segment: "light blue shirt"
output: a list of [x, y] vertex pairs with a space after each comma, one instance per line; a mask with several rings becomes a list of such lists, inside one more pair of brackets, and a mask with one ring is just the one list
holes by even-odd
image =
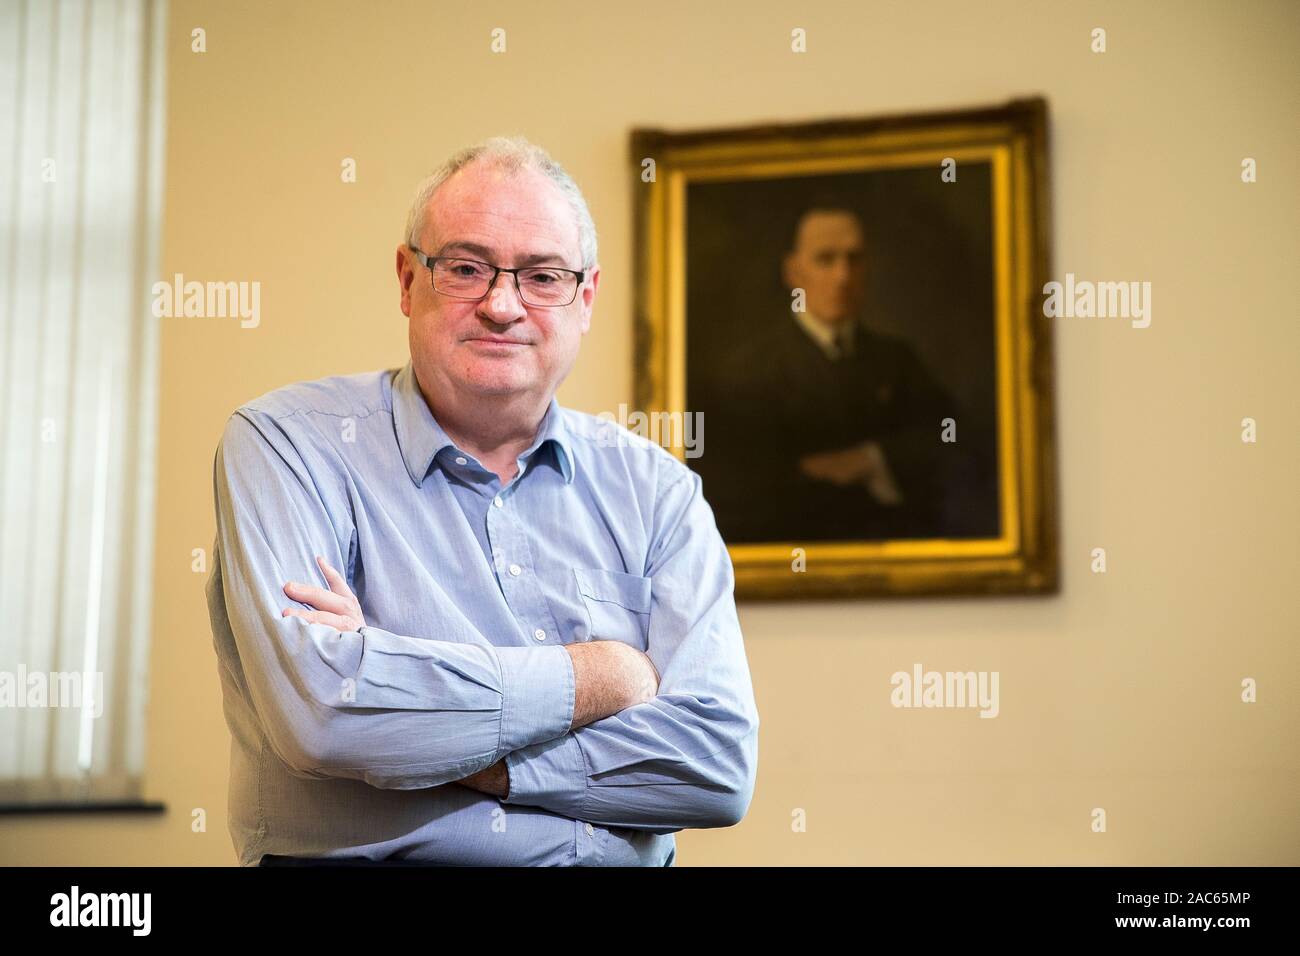
[[[508, 486], [453, 443], [433, 417], [408, 364], [403, 368], [300, 383], [277, 389], [237, 409], [226, 424], [213, 466], [217, 532], [207, 594], [227, 720], [232, 735], [229, 826], [241, 865], [256, 865], [264, 854], [408, 859], [452, 865], [671, 865], [678, 829], [734, 826], [749, 808], [756, 774], [758, 715], [734, 601], [732, 565], [697, 475], [662, 448], [611, 422], [552, 403]], [[622, 641], [647, 653], [662, 678], [656, 698], [574, 730], [575, 674], [564, 644], [594, 639]], [[349, 633], [281, 614], [292, 602], [281, 589], [288, 580], [328, 587], [314, 561], [317, 554], [343, 572], [361, 604], [366, 626]], [[511, 789], [505, 801], [454, 783], [505, 758]]]

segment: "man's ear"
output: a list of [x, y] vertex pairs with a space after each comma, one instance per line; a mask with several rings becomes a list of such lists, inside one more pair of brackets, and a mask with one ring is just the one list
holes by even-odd
[[786, 289], [791, 290], [797, 287], [798, 283], [794, 280], [793, 271], [795, 256], [795, 251], [790, 251], [783, 257], [781, 268], [782, 278]]
[[398, 245], [396, 252], [396, 270], [399, 282], [401, 312], [409, 318], [411, 314], [410, 291], [415, 274], [406, 245]]
[[600, 268], [597, 263], [590, 271], [590, 275], [584, 285], [581, 293], [583, 306], [580, 312], [580, 329], [583, 334], [588, 333], [590, 326], [590, 322], [600, 278]]

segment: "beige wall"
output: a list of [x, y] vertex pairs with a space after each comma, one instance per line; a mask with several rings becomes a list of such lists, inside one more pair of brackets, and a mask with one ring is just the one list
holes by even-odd
[[[995, 4], [831, 4], [666, 2], [597, 14], [592, 4], [497, 4], [449, 22], [432, 3], [175, 3], [171, 20], [164, 275], [262, 282], [262, 325], [244, 331], [228, 320], [165, 319], [147, 795], [169, 805], [164, 818], [0, 819], [6, 862], [233, 864], [225, 822], [228, 743], [200, 575], [190, 572], [190, 549], [212, 545], [211, 456], [223, 422], [238, 403], [289, 381], [400, 364], [407, 354], [391, 261], [413, 184], [452, 149], [495, 133], [519, 132], [548, 147], [586, 189], [600, 233], [604, 274], [594, 324], [560, 401], [593, 412], [631, 402], [631, 205], [624, 149], [631, 126], [700, 127], [978, 105], [1041, 92], [1052, 108], [1055, 273], [1153, 283], [1151, 327], [1060, 319], [1057, 364], [1064, 573], [1062, 594], [1047, 599], [968, 599], [741, 606], [762, 721], [758, 790], [746, 821], [732, 830], [680, 834], [681, 864], [1300, 864], [1296, 479], [1296, 221], [1297, 9], [1293, 3]], [[1000, 670], [1002, 715], [892, 709], [888, 676], [917, 662], [938, 670]], [[1258, 159], [1260, 182], [1243, 186], [1237, 175], [1242, 156]], [[508, 54], [488, 53], [489, 29], [508, 29]], [[807, 28], [809, 53], [788, 53], [789, 29]], [[1090, 574], [1089, 550], [1108, 548], [1109, 573]], [[1092, 27], [1108, 29], [1109, 53], [1088, 52]], [[1243, 416], [1259, 420], [1258, 445], [1238, 440]], [[189, 53], [189, 30], [207, 28], [208, 53]], [[339, 183], [341, 158], [357, 158], [359, 182]], [[1241, 678], [1258, 680], [1259, 703], [1239, 702]], [[1091, 808], [1108, 810], [1108, 833], [1090, 832]], [[191, 833], [190, 811], [207, 809], [207, 833]], [[791, 832], [793, 809], [807, 811], [807, 833]]]

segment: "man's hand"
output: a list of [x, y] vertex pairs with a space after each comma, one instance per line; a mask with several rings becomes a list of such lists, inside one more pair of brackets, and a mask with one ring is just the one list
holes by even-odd
[[458, 783], [471, 789], [503, 799], [509, 796], [509, 775], [505, 760], [503, 759], [485, 769], [462, 779]]
[[340, 631], [356, 631], [365, 625], [359, 602], [340, 573], [327, 564], [322, 557], [317, 556], [317, 562], [330, 586], [330, 590], [295, 582], [287, 582], [283, 588], [286, 595], [294, 600], [308, 605], [315, 609], [309, 611], [296, 608], [285, 608], [281, 616], [297, 616], [311, 622], [326, 624]]
[[800, 461], [800, 469], [810, 477], [843, 486], [863, 483], [871, 478], [877, 472], [877, 459], [868, 447], [869, 443], [837, 451], [821, 453], [803, 457]]
[[896, 505], [902, 503], [902, 495], [895, 482], [880, 445], [875, 442], [869, 441], [843, 450], [806, 456], [800, 460], [800, 468], [811, 477], [844, 486], [861, 484], [867, 488], [878, 502], [887, 505]]

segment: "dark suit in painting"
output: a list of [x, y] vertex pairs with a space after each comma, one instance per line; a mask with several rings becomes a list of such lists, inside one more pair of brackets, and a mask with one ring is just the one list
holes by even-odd
[[[943, 499], [955, 459], [955, 446], [940, 441], [943, 418], [959, 416], [951, 396], [927, 371], [909, 344], [855, 325], [851, 354], [833, 359], [788, 315], [759, 327], [727, 357], [719, 359], [720, 374], [713, 378], [714, 387], [699, 396], [708, 428], [702, 455], [695, 466], [701, 473], [722, 534], [729, 543], [846, 540], [933, 537], [943, 534]], [[903, 501], [885, 505], [863, 485], [841, 486], [803, 474], [799, 460], [808, 455], [842, 450], [869, 441], [877, 442]]]

